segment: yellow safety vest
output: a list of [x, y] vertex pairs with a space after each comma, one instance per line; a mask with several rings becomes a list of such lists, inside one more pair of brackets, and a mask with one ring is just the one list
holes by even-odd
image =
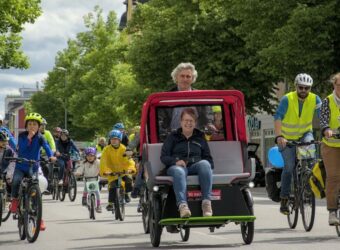
[[[337, 130], [340, 125], [340, 120], [339, 122], [340, 116], [340, 109], [336, 104], [333, 94], [332, 94], [327, 97], [329, 101], [330, 114], [329, 127], [331, 129], [335, 132], [336, 131], [337, 133]], [[323, 137], [322, 141], [327, 145], [331, 147], [340, 147], [340, 139], [332, 138], [327, 138]]]
[[308, 96], [304, 101], [300, 118], [299, 115], [299, 103], [298, 96], [296, 91], [286, 94], [288, 100], [288, 108], [283, 120], [282, 121], [282, 125], [281, 130], [282, 134], [286, 139], [291, 140], [297, 140], [301, 138], [305, 133], [312, 130], [312, 122], [314, 114], [316, 107], [316, 95], [310, 92]]

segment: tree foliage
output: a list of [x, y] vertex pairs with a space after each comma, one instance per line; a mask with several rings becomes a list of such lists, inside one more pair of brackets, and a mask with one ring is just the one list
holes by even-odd
[[17, 68], [28, 68], [29, 65], [28, 60], [21, 49], [21, 42], [22, 38], [19, 33], [23, 30], [23, 25], [26, 23], [33, 23], [37, 17], [41, 15], [40, 0], [2, 0], [0, 3], [0, 66], [1, 69], [8, 69], [12, 67]]
[[[48, 75], [45, 85], [45, 92], [55, 97], [49, 100], [59, 107], [64, 107], [66, 102], [69, 119], [71, 133], [77, 138], [79, 131], [87, 131], [87, 138], [89, 139], [97, 133], [106, 134], [112, 127], [114, 123], [121, 121], [128, 125], [138, 124], [140, 115], [140, 109], [135, 107], [141, 107], [144, 98], [143, 91], [136, 81], [130, 65], [126, 61], [125, 57], [128, 47], [128, 37], [123, 33], [119, 33], [115, 13], [111, 11], [106, 20], [103, 18], [101, 9], [96, 7], [94, 12], [84, 17], [84, 21], [87, 31], [79, 33], [76, 39], [68, 41], [68, 47], [62, 51], [58, 53], [56, 60], [56, 66]], [[52, 117], [56, 110], [44, 110], [42, 114]], [[62, 121], [63, 110], [58, 110], [57, 119]], [[34, 99], [33, 103], [34, 107], [38, 109], [38, 100]]]

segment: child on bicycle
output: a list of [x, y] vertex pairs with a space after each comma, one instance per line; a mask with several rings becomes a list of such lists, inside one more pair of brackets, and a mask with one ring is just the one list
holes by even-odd
[[[47, 142], [43, 137], [39, 131], [39, 128], [42, 122], [42, 116], [37, 113], [29, 113], [25, 118], [25, 125], [26, 131], [19, 134], [17, 150], [18, 157], [36, 161], [40, 160], [40, 150], [42, 146], [44, 148], [48, 157], [53, 163], [56, 159], [53, 155], [51, 150]], [[19, 193], [19, 188], [21, 181], [23, 177], [30, 174], [30, 167], [28, 163], [16, 163], [13, 177], [12, 186], [12, 190], [11, 194], [12, 198], [11, 207], [10, 209], [12, 213], [16, 213], [19, 203], [18, 197]], [[39, 164], [36, 164], [32, 169], [35, 174], [38, 170]], [[46, 228], [43, 220], [41, 220], [41, 228], [42, 232]]]
[[[75, 173], [76, 176], [83, 176], [86, 178], [97, 178], [99, 175], [100, 170], [99, 165], [100, 167], [100, 162], [96, 157], [96, 148], [92, 147], [89, 147], [84, 150], [85, 155], [85, 160], [77, 169]], [[100, 194], [98, 189], [95, 193], [97, 198], [96, 211], [99, 213], [103, 212], [102, 211], [100, 199]], [[82, 200], [82, 205], [86, 207], [87, 201], [87, 194], [88, 192], [87, 187], [85, 184], [84, 188]]]
[[[125, 200], [127, 203], [131, 201], [128, 193], [132, 191], [132, 174], [136, 172], [135, 163], [133, 160], [126, 155], [126, 147], [121, 143], [123, 136], [122, 132], [118, 130], [112, 130], [109, 134], [110, 144], [105, 147], [102, 154], [100, 161], [100, 175], [104, 177], [105, 176], [111, 174], [109, 173], [126, 171], [128, 173], [122, 177], [122, 178], [125, 183], [125, 189], [126, 193], [125, 196]], [[108, 204], [106, 208], [109, 212], [113, 210], [113, 202], [115, 198], [115, 188], [117, 184], [118, 176], [108, 176], [109, 188], [109, 197]]]

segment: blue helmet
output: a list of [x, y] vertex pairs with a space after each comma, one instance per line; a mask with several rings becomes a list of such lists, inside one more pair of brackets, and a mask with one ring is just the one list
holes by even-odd
[[112, 130], [109, 134], [109, 138], [111, 139], [114, 138], [118, 138], [121, 142], [122, 140], [123, 135], [122, 132], [116, 129]]
[[113, 129], [124, 129], [125, 128], [123, 123], [116, 123], [113, 127]]

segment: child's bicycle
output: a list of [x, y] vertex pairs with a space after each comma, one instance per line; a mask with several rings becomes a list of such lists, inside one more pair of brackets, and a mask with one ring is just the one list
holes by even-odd
[[42, 215], [42, 203], [41, 192], [39, 187], [38, 172], [34, 173], [32, 171], [33, 166], [39, 162], [39, 161], [30, 160], [23, 158], [6, 157], [7, 160], [14, 161], [22, 163], [29, 163], [29, 175], [24, 176], [20, 184], [19, 191], [19, 204], [17, 214], [14, 215], [14, 219], [18, 220], [19, 235], [21, 240], [27, 239], [30, 243], [35, 242], [38, 237], [40, 230]]
[[121, 172], [114, 172], [104, 175], [111, 176], [116, 176], [118, 177], [117, 182], [117, 184], [113, 184], [111, 181], [110, 186], [111, 184], [115, 185], [114, 189], [115, 194], [115, 198], [113, 203], [114, 205], [114, 209], [112, 209], [112, 213], [116, 214], [115, 215], [115, 219], [118, 220], [123, 221], [125, 218], [125, 189], [123, 183], [124, 183], [122, 177], [127, 174], [131, 174], [130, 173], [129, 171], [123, 171]]
[[95, 220], [95, 214], [97, 202], [97, 195], [99, 192], [99, 181], [98, 177], [85, 177], [85, 184], [87, 192], [87, 196], [86, 200], [87, 204], [86, 204], [89, 211], [89, 218]]

